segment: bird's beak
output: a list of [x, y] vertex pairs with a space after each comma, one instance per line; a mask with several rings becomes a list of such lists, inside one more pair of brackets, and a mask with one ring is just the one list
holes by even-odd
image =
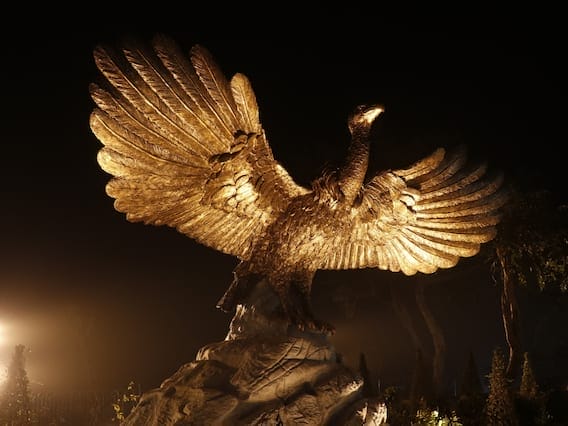
[[380, 105], [374, 105], [370, 107], [363, 113], [363, 119], [366, 123], [371, 124], [383, 111], [384, 113], [384, 108]]

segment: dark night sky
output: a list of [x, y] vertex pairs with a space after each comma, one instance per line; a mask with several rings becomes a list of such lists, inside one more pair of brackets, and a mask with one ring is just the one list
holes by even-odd
[[[549, 187], [565, 198], [563, 143], [565, 131], [560, 132], [560, 55], [554, 24], [523, 20], [455, 20], [441, 25], [431, 22], [379, 23], [367, 17], [374, 26], [355, 32], [337, 28], [332, 20], [320, 21], [321, 31], [304, 32], [290, 23], [296, 33], [285, 38], [280, 31], [258, 31], [255, 37], [220, 35], [213, 29], [159, 25], [142, 27], [94, 24], [68, 30], [55, 25], [10, 38], [13, 42], [3, 51], [3, 83], [2, 241], [0, 245], [0, 325], [4, 339], [0, 344], [0, 366], [8, 363], [14, 344], [21, 343], [29, 347], [28, 364], [30, 379], [50, 389], [77, 386], [112, 390], [134, 380], [147, 389], [156, 386], [194, 356], [202, 345], [224, 339], [230, 317], [214, 307], [229, 283], [235, 259], [199, 245], [171, 229], [128, 223], [123, 215], [115, 211], [103, 188], [109, 177], [96, 164], [96, 152], [101, 146], [89, 129], [88, 118], [93, 106], [87, 87], [98, 76], [91, 52], [97, 43], [113, 43], [129, 33], [146, 39], [156, 32], [167, 32], [186, 49], [199, 42], [210, 50], [228, 75], [241, 71], [250, 78], [261, 109], [261, 118], [276, 157], [300, 183], [306, 184], [326, 166], [340, 164], [349, 141], [345, 121], [353, 105], [368, 101], [384, 103], [386, 110], [379, 123], [372, 155], [372, 168], [405, 166], [439, 146], [467, 143], [472, 154], [526, 184]], [[413, 365], [414, 347], [390, 306], [389, 286], [403, 286], [410, 295], [411, 286], [420, 281], [430, 283], [426, 294], [447, 335], [447, 380], [450, 384], [466, 361], [469, 349], [473, 349], [482, 373], [486, 375], [492, 348], [504, 344], [496, 290], [483, 263], [474, 257], [434, 276], [409, 278], [375, 270], [318, 273], [313, 288], [316, 310], [339, 329], [332, 340], [348, 362], [356, 363], [359, 352], [366, 352], [369, 364], [386, 384], [406, 380]], [[521, 290], [527, 348], [533, 350], [538, 373], [547, 379], [560, 375], [566, 382], [566, 372], [553, 371], [550, 366], [567, 355], [568, 335], [564, 327], [556, 327], [568, 319], [567, 299]], [[355, 315], [348, 315], [336, 296], [342, 292], [358, 295]], [[427, 333], [422, 333], [426, 351], [431, 349]], [[424, 331], [423, 321], [417, 316], [417, 329]], [[249, 23], [247, 35], [254, 33], [254, 23]], [[409, 311], [417, 311], [408, 297]]]

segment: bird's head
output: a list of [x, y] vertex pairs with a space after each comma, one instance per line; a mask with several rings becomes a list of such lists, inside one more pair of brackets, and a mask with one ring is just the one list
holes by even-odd
[[357, 128], [369, 129], [376, 118], [384, 111], [384, 107], [382, 105], [374, 104], [366, 105], [368, 104], [364, 104], [356, 107], [350, 115], [349, 114], [348, 123], [349, 131], [353, 134]]

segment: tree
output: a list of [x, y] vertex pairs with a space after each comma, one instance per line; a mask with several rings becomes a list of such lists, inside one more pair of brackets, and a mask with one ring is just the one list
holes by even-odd
[[523, 356], [523, 361], [521, 381], [520, 385], [519, 394], [522, 398], [529, 400], [534, 400], [538, 397], [539, 393], [538, 385], [535, 378], [529, 359], [527, 351]]
[[457, 412], [464, 425], [476, 425], [480, 424], [480, 415], [484, 402], [482, 385], [477, 367], [472, 350], [470, 351], [465, 369], [461, 380], [459, 384], [458, 399], [458, 405]]
[[487, 426], [512, 426], [518, 424], [515, 413], [514, 399], [510, 387], [510, 381], [506, 375], [506, 368], [504, 355], [499, 347], [493, 351], [491, 370], [488, 376], [489, 382], [489, 391], [486, 402], [485, 414]]
[[12, 426], [30, 424], [32, 421], [32, 416], [30, 400], [29, 381], [25, 367], [25, 346], [20, 344], [15, 346], [15, 350], [8, 368], [7, 374], [7, 378], [0, 403], [0, 418], [4, 424]]
[[443, 331], [426, 301], [425, 292], [425, 286], [418, 283], [415, 286], [415, 297], [417, 305], [425, 321], [428, 330], [432, 337], [432, 342], [434, 351], [432, 359], [432, 392], [436, 397], [442, 388], [443, 372], [445, 361], [446, 344]]
[[425, 404], [427, 405], [432, 402], [433, 397], [432, 384], [432, 376], [430, 368], [427, 365], [420, 350], [417, 350], [416, 355], [416, 361], [411, 383], [409, 400], [410, 402], [411, 413], [415, 413], [417, 409]]
[[437, 397], [442, 387], [443, 373], [445, 362], [446, 345], [443, 331], [438, 320], [429, 306], [425, 287], [439, 281], [441, 278], [429, 276], [427, 277], [404, 277], [412, 286], [405, 286], [399, 285], [398, 281], [391, 281], [389, 288], [391, 295], [392, 307], [404, 326], [412, 340], [414, 349], [419, 350], [423, 356], [425, 347], [415, 327], [415, 320], [408, 307], [410, 300], [407, 294], [403, 301], [402, 292], [412, 291], [417, 310], [420, 314], [423, 320], [427, 330], [431, 337], [433, 352], [431, 358], [431, 386], [433, 395]]
[[517, 412], [519, 416], [521, 426], [528, 425], [547, 424], [548, 414], [546, 410], [546, 406], [544, 394], [540, 392], [527, 352], [523, 353], [523, 360], [521, 380], [516, 405]]
[[495, 239], [489, 245], [489, 257], [494, 280], [501, 287], [501, 311], [506, 341], [509, 349], [507, 368], [507, 377], [514, 380], [520, 368], [521, 358], [520, 314], [515, 292], [515, 284], [524, 286], [531, 282], [535, 282], [539, 289], [543, 290], [547, 287], [557, 284], [563, 292], [568, 288], [568, 221], [566, 216], [567, 206], [555, 200], [552, 193], [542, 190], [522, 192], [512, 186], [510, 190], [510, 200], [506, 208]]
[[366, 358], [364, 353], [360, 353], [359, 362], [359, 373], [363, 380], [363, 384], [362, 393], [364, 397], [376, 397], [378, 394], [378, 390], [375, 385], [367, 365]]

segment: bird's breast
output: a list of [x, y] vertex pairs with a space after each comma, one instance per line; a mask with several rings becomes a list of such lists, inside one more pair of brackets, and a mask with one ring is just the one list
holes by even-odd
[[284, 265], [289, 268], [312, 269], [311, 265], [319, 263], [319, 259], [325, 256], [335, 237], [346, 221], [341, 219], [346, 214], [328, 205], [315, 202], [308, 203], [304, 202], [293, 202], [267, 230], [264, 258], [269, 258], [274, 267], [280, 267]]

